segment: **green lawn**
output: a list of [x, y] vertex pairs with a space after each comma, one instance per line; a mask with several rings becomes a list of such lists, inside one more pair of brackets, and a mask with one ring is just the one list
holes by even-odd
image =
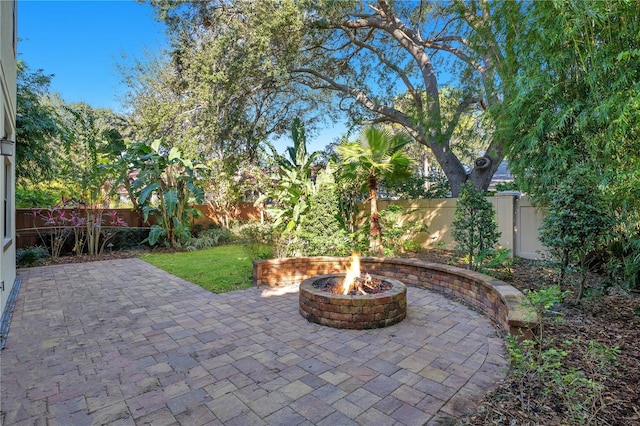
[[197, 251], [170, 253], [156, 253], [140, 255], [140, 258], [166, 271], [200, 286], [214, 293], [221, 293], [248, 288], [252, 286], [252, 252], [246, 245], [225, 245]]

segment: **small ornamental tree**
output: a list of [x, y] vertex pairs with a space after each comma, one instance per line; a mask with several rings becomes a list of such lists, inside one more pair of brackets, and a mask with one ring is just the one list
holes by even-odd
[[550, 250], [550, 254], [560, 262], [560, 284], [563, 284], [567, 270], [571, 264], [577, 264], [581, 273], [576, 296], [576, 302], [581, 299], [586, 278], [587, 268], [587, 255], [604, 242], [605, 231], [611, 222], [607, 214], [607, 210], [604, 196], [598, 187], [593, 171], [586, 167], [576, 166], [566, 176], [549, 196], [549, 203], [547, 207], [547, 214], [544, 218], [540, 232], [540, 241]]
[[468, 262], [468, 269], [477, 270], [481, 265], [484, 259], [493, 254], [494, 249], [501, 234], [497, 231], [498, 226], [492, 205], [481, 192], [477, 191], [471, 182], [466, 182], [463, 187], [457, 203], [452, 233], [456, 243], [456, 250], [463, 254]]

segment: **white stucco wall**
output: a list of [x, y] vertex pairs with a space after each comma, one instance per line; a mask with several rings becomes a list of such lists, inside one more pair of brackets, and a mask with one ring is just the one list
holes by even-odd
[[[0, 121], [0, 138], [5, 136], [15, 141], [16, 95], [16, 52], [17, 32], [16, 25], [17, 3], [13, 1], [0, 1]], [[15, 155], [10, 157], [0, 156], [0, 192], [3, 202], [0, 212], [0, 284], [0, 313], [4, 311], [6, 301], [13, 286], [16, 275], [15, 254]], [[5, 233], [5, 223], [9, 224]], [[7, 209], [4, 204], [6, 198]]]
[[[545, 250], [538, 238], [538, 230], [542, 223], [543, 212], [530, 203], [527, 196], [516, 192], [503, 192], [487, 198], [493, 206], [496, 213], [496, 218], [501, 236], [498, 242], [500, 247], [511, 250], [512, 255], [528, 259], [540, 259]], [[455, 242], [452, 236], [452, 225], [455, 215], [457, 199], [453, 198], [442, 199], [396, 200], [378, 200], [378, 210], [385, 210], [390, 204], [399, 205], [411, 212], [404, 220], [419, 221], [427, 225], [427, 231], [418, 234], [416, 241], [426, 248], [440, 248], [450, 250], [455, 249]], [[365, 216], [369, 214], [369, 204], [361, 205], [360, 220], [365, 220]]]

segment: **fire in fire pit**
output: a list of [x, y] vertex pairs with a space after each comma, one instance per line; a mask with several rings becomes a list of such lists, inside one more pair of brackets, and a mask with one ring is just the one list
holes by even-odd
[[360, 268], [360, 261], [358, 256], [354, 255], [350, 266], [344, 276], [331, 276], [323, 279], [319, 279], [314, 282], [314, 287], [330, 293], [349, 295], [361, 295], [376, 294], [390, 290], [393, 286], [389, 282], [377, 277], [374, 277], [367, 273], [362, 274]]
[[348, 288], [347, 295], [362, 295], [377, 294], [391, 289], [392, 287], [391, 283], [380, 278], [372, 276], [368, 274], [364, 274], [364, 275], [355, 279], [351, 288], [346, 287], [345, 284], [347, 277], [333, 276], [322, 279], [319, 279], [314, 282], [314, 287], [330, 293], [339, 294], [344, 294], [344, 287]]
[[300, 312], [303, 317], [312, 322], [337, 328], [362, 329], [380, 328], [401, 322], [406, 316], [406, 286], [399, 281], [394, 279], [366, 274], [360, 276], [359, 258], [354, 255], [350, 270], [343, 274], [320, 275], [306, 279], [300, 284]]

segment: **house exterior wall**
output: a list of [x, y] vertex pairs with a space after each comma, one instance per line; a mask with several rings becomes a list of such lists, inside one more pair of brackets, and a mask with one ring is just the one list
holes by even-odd
[[[15, 141], [16, 97], [16, 53], [17, 31], [16, 25], [17, 7], [17, 1], [0, 1], [0, 8], [0, 138], [5, 136], [9, 139]], [[15, 154], [11, 156], [0, 156], [0, 187], [3, 203], [0, 213], [0, 313], [4, 311], [7, 299], [12, 288], [16, 277], [15, 250]]]

